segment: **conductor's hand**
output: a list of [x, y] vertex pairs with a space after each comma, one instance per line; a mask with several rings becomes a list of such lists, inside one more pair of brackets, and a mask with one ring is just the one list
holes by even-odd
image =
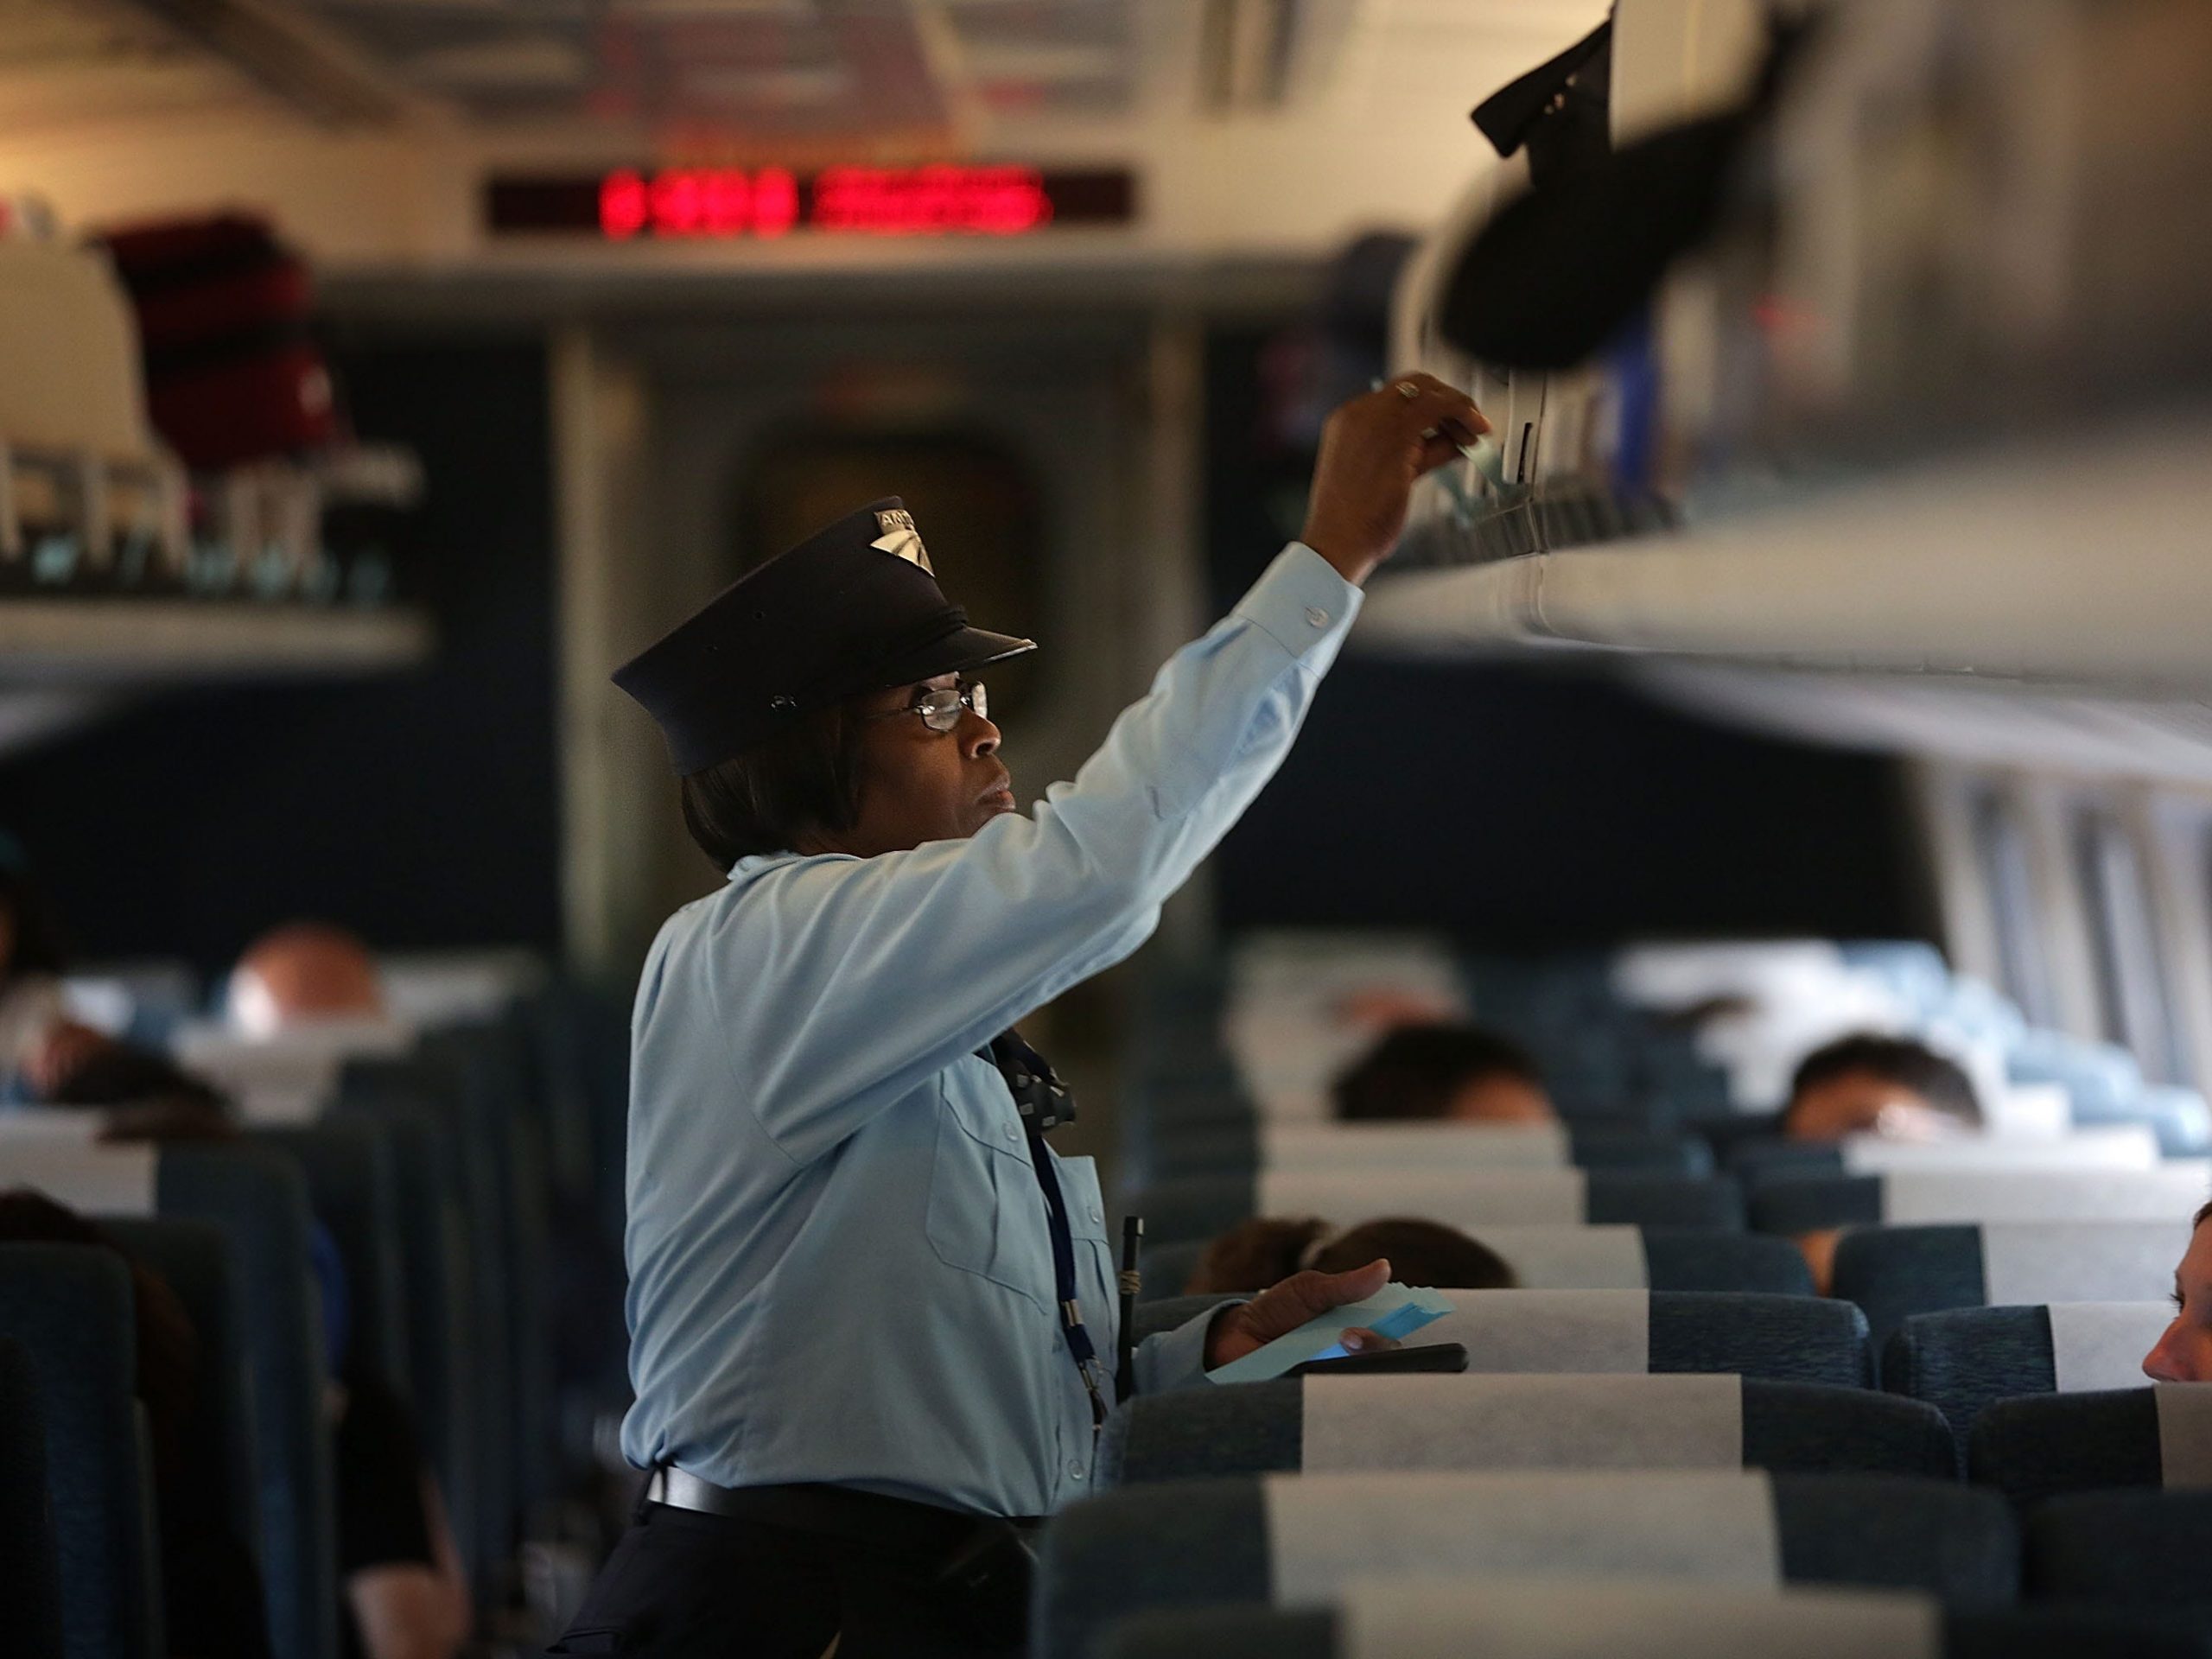
[[[1332, 1309], [1363, 1301], [1380, 1293], [1389, 1281], [1390, 1268], [1387, 1259], [1379, 1259], [1364, 1267], [1343, 1273], [1300, 1272], [1276, 1284], [1248, 1302], [1224, 1310], [1215, 1320], [1206, 1344], [1205, 1368], [1211, 1370], [1232, 1362]], [[1339, 1338], [1349, 1352], [1374, 1352], [1400, 1345], [1363, 1327], [1348, 1327]]]
[[1460, 448], [1491, 429], [1470, 397], [1434, 377], [1417, 372], [1398, 375], [1377, 391], [1348, 401], [1332, 412], [1323, 431], [1302, 539], [1354, 585], [1361, 584], [1393, 549], [1404, 527], [1413, 485], [1422, 476], [1455, 457]]

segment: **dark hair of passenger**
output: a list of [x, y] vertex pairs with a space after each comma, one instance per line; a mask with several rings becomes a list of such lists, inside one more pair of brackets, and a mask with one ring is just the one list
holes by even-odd
[[10, 949], [0, 959], [0, 984], [18, 975], [60, 973], [66, 969], [67, 954], [57, 922], [42, 890], [23, 872], [0, 861], [0, 912], [4, 912], [12, 938]]
[[1869, 1073], [1916, 1094], [1932, 1108], [1979, 1127], [1983, 1118], [1971, 1080], [1959, 1065], [1913, 1039], [1860, 1033], [1842, 1038], [1812, 1052], [1801, 1062], [1791, 1080], [1789, 1094], [1791, 1103], [1810, 1088], [1853, 1073]]
[[1336, 1117], [1346, 1121], [1432, 1120], [1446, 1116], [1456, 1093], [1470, 1084], [1488, 1077], [1505, 1076], [1542, 1088], [1543, 1077], [1530, 1056], [1511, 1040], [1469, 1023], [1440, 1022], [1401, 1026], [1389, 1032], [1367, 1053], [1334, 1079], [1332, 1093]]
[[695, 842], [722, 871], [747, 856], [791, 850], [808, 833], [843, 831], [857, 821], [861, 775], [860, 723], [848, 719], [840, 706], [810, 715], [796, 726], [728, 760], [680, 779], [680, 801], [686, 828]]
[[2204, 1224], [2208, 1218], [2212, 1218], [2212, 1201], [2209, 1201], [2196, 1212], [2192, 1221], [2192, 1230]]
[[1341, 1274], [1387, 1256], [1398, 1282], [1436, 1289], [1513, 1289], [1518, 1282], [1510, 1267], [1489, 1247], [1451, 1227], [1414, 1218], [1374, 1219], [1338, 1234], [1325, 1220], [1257, 1218], [1244, 1223], [1211, 1241], [1193, 1271], [1185, 1294], [1199, 1294], [1257, 1292], [1306, 1269]]

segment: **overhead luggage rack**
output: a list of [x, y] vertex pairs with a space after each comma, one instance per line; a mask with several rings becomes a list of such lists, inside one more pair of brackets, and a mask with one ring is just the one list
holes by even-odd
[[2212, 518], [2212, 419], [2202, 415], [1936, 466], [1825, 494], [1814, 503], [1722, 518], [1679, 534], [1440, 571], [1413, 571], [1376, 582], [1354, 637], [1374, 645], [1424, 650], [1564, 645], [1801, 668], [1946, 676], [2167, 690], [2212, 683], [2212, 648], [2200, 624], [2212, 601], [2212, 569], [2202, 558], [2202, 525]]

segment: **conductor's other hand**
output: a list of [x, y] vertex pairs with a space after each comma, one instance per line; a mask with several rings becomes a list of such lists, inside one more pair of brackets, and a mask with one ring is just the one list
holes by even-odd
[[[1249, 1302], [1224, 1310], [1216, 1319], [1206, 1345], [1205, 1366], [1209, 1370], [1230, 1363], [1335, 1308], [1362, 1302], [1379, 1294], [1390, 1281], [1388, 1259], [1379, 1259], [1360, 1268], [1333, 1274], [1309, 1270], [1296, 1274], [1263, 1292]], [[1341, 1335], [1345, 1347], [1352, 1352], [1374, 1352], [1399, 1345], [1362, 1327], [1350, 1327]]]
[[1378, 390], [1344, 403], [1332, 414], [1323, 431], [1301, 540], [1357, 586], [1391, 552], [1404, 528], [1413, 484], [1491, 429], [1470, 397], [1431, 375], [1415, 372], [1398, 375]]

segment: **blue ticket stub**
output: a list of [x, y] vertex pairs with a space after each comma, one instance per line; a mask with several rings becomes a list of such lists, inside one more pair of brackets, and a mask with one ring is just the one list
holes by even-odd
[[1372, 1299], [1332, 1310], [1230, 1363], [1206, 1373], [1210, 1381], [1221, 1383], [1269, 1380], [1309, 1361], [1346, 1357], [1339, 1338], [1346, 1328], [1365, 1327], [1387, 1338], [1401, 1339], [1454, 1310], [1452, 1302], [1436, 1291], [1391, 1282]]

